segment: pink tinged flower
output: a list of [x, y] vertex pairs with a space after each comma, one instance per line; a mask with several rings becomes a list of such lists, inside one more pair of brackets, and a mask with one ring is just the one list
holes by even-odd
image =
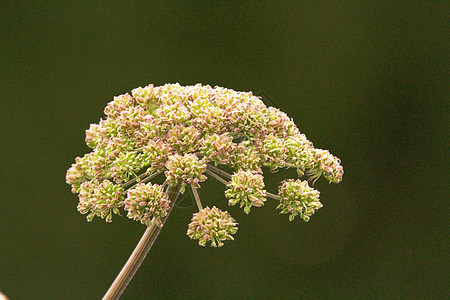
[[143, 224], [149, 226], [153, 223], [158, 226], [162, 226], [162, 219], [167, 215], [170, 208], [170, 201], [166, 193], [165, 194], [161, 185], [149, 183], [147, 184], [140, 183], [127, 192], [127, 197], [124, 201], [124, 209], [128, 212], [127, 217], [134, 220], [139, 221]]
[[268, 166], [271, 170], [273, 172], [277, 170], [286, 166], [286, 161], [285, 163], [287, 149], [284, 140], [277, 137], [272, 134], [270, 134], [263, 138], [261, 148], [261, 157], [265, 166]]
[[322, 174], [325, 179], [329, 181], [329, 183], [333, 182], [334, 183], [338, 183], [342, 180], [343, 172], [344, 174], [343, 168], [340, 164], [340, 160], [334, 156], [327, 150], [317, 149], [312, 150], [313, 160], [313, 164], [312, 168], [308, 171], [308, 175], [310, 175], [312, 180], [317, 180]]
[[107, 119], [105, 120], [100, 120], [99, 124], [91, 124], [89, 129], [86, 132], [86, 136], [85, 141], [88, 146], [93, 149], [99, 146], [103, 146], [107, 144], [110, 137], [117, 136], [117, 123], [115, 119]]
[[266, 192], [264, 188], [263, 176], [255, 172], [249, 171], [240, 170], [233, 174], [230, 183], [226, 186], [229, 188], [225, 191], [225, 195], [229, 200], [229, 205], [233, 206], [239, 204], [241, 208], [244, 207], [244, 211], [247, 215], [250, 211], [251, 206], [259, 207], [263, 205], [266, 199]]
[[69, 168], [66, 174], [66, 183], [70, 184], [71, 185], [79, 185], [82, 181], [83, 177], [87, 176], [86, 175], [86, 171], [85, 173], [87, 167], [84, 163], [80, 157], [77, 157], [76, 162], [75, 164], [72, 164], [71, 168]]
[[118, 125], [117, 128], [118, 132], [126, 136], [133, 136], [136, 130], [140, 130], [141, 126], [146, 120], [146, 115], [147, 113], [144, 107], [138, 106], [132, 106], [122, 111], [116, 120]]
[[116, 185], [108, 180], [99, 181], [95, 179], [91, 181], [87, 181], [82, 184], [80, 188], [78, 210], [83, 214], [89, 213], [86, 220], [91, 221], [96, 216], [100, 217], [108, 222], [111, 222], [113, 213], [121, 215], [119, 209], [123, 204], [123, 196], [124, 190], [120, 185]]
[[199, 240], [199, 245], [204, 246], [209, 242], [211, 243], [211, 247], [221, 247], [225, 244], [223, 242], [227, 240], [234, 240], [232, 235], [236, 233], [238, 228], [236, 226], [238, 223], [232, 218], [228, 212], [220, 210], [214, 206], [213, 208], [206, 207], [193, 215], [192, 220], [188, 227], [187, 234], [191, 239]]
[[109, 117], [110, 118], [114, 118], [118, 117], [121, 113], [123, 111], [131, 107], [136, 105], [136, 103], [135, 99], [128, 94], [124, 94], [116, 97], [114, 97], [114, 100], [108, 103], [108, 104], [104, 110], [105, 115]]
[[285, 141], [286, 151], [286, 163], [289, 167], [293, 167], [297, 169], [299, 176], [303, 176], [306, 169], [311, 168], [313, 161], [313, 154], [312, 156], [313, 144], [302, 134], [297, 134], [299, 135], [289, 136]]
[[242, 141], [237, 145], [236, 150], [231, 157], [230, 161], [230, 165], [236, 169], [249, 170], [255, 171], [259, 173], [262, 173], [261, 167], [262, 163], [258, 149], [254, 146], [248, 141]]
[[142, 106], [146, 108], [146, 109], [151, 112], [155, 110], [154, 109], [160, 105], [156, 93], [157, 95], [158, 88], [155, 89], [153, 85], [151, 84], [143, 88], [141, 87], [132, 90], [132, 94], [137, 103]]
[[91, 124], [89, 129], [87, 130], [86, 131], [86, 136], [85, 141], [87, 145], [91, 148], [95, 148], [98, 143], [99, 139], [99, 125], [97, 124]]
[[143, 167], [147, 165], [146, 161], [146, 157], [144, 153], [140, 153], [133, 151], [128, 152], [120, 152], [118, 156], [110, 163], [109, 173], [116, 183], [122, 183], [128, 181], [131, 177], [136, 178], [137, 174]]
[[172, 186], [177, 186], [175, 185], [181, 184], [181, 193], [184, 193], [185, 186], [188, 184], [192, 184], [195, 189], [200, 187], [199, 183], [204, 181], [208, 178], [203, 174], [205, 172], [207, 167], [205, 162], [199, 160], [195, 154], [189, 154], [183, 155], [175, 154], [170, 156], [165, 166], [167, 170], [165, 173], [166, 178]]
[[154, 168], [158, 169], [163, 167], [167, 161], [172, 152], [168, 145], [161, 140], [157, 138], [153, 140], [150, 140], [147, 144], [143, 149], [144, 159], [146, 165], [150, 165]]
[[289, 220], [293, 221], [298, 214], [306, 223], [314, 213], [323, 206], [320, 202], [319, 199], [320, 192], [309, 186], [307, 181], [295, 180], [290, 179], [282, 182], [282, 183], [279, 187], [279, 191], [280, 203], [277, 207], [277, 209], [281, 209], [281, 214], [286, 214], [290, 213]]
[[232, 142], [233, 138], [227, 134], [223, 134], [219, 135], [215, 133], [211, 134], [208, 134], [201, 139], [200, 144], [201, 145], [200, 150], [201, 152], [209, 161], [213, 161], [216, 165], [221, 164], [225, 164], [229, 163], [231, 155], [236, 151], [236, 144]]
[[198, 150], [199, 138], [200, 134], [198, 130], [194, 127], [187, 127], [179, 125], [175, 125], [172, 129], [168, 131], [166, 141], [169, 146], [176, 152], [181, 154], [185, 153], [194, 152]]

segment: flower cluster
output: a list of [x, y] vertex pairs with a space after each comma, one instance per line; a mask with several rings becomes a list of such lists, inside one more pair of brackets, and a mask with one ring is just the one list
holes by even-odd
[[292, 221], [298, 214], [305, 221], [309, 221], [311, 215], [313, 215], [317, 210], [323, 206], [319, 200], [320, 192], [309, 186], [307, 181], [295, 180], [286, 180], [280, 185], [279, 190], [280, 203], [277, 208], [280, 209], [282, 214], [290, 213], [289, 220]]
[[200, 150], [204, 157], [212, 162], [216, 165], [225, 164], [229, 164], [231, 154], [235, 152], [236, 144], [231, 140], [233, 140], [232, 136], [225, 134], [218, 135], [214, 133], [212, 134], [208, 134], [203, 138]]
[[[225, 194], [230, 206], [239, 204], [248, 215], [252, 206], [262, 206], [267, 197], [280, 200], [282, 212], [290, 212], [294, 215], [299, 214], [304, 220], [322, 205], [318, 201], [318, 192], [308, 186], [306, 181], [285, 181], [280, 187], [280, 196], [264, 191], [263, 172], [265, 168], [273, 172], [287, 168], [295, 168], [299, 176], [316, 181], [321, 175], [329, 182], [337, 183], [342, 180], [343, 170], [339, 160], [326, 150], [316, 148], [298, 129], [293, 120], [277, 108], [266, 106], [262, 100], [250, 92], [240, 92], [225, 88], [206, 85], [182, 86], [178, 84], [167, 84], [162, 86], [149, 86], [136, 88], [132, 92], [115, 97], [104, 109], [105, 117], [96, 124], [92, 124], [86, 132], [86, 144], [93, 150], [82, 157], [78, 157], [66, 173], [66, 182], [72, 186], [72, 192], [79, 194], [78, 210], [91, 220], [96, 216], [111, 221], [112, 215], [124, 210], [128, 217], [149, 226], [161, 225], [176, 200], [169, 197], [162, 187], [179, 187], [182, 193], [189, 186], [196, 190], [207, 178], [205, 174], [223, 182], [227, 187]], [[219, 224], [219, 215], [232, 223], [224, 212], [218, 213], [218, 208], [203, 210], [198, 194], [194, 193], [200, 211]], [[229, 238], [222, 230], [219, 239], [205, 233], [200, 237], [198, 228], [196, 235], [204, 243], [210, 240], [218, 246], [224, 237]], [[165, 182], [161, 185], [146, 184], [157, 174], [165, 174]], [[226, 173], [226, 169], [231, 169], [233, 174]]]
[[226, 190], [225, 195], [229, 200], [229, 205], [233, 206], [239, 203], [240, 207], [244, 207], [244, 211], [247, 215], [250, 211], [251, 206], [259, 207], [263, 205], [265, 200], [266, 192], [264, 189], [264, 185], [263, 176], [255, 172], [249, 171], [240, 170], [233, 174], [230, 182], [228, 185], [229, 190]]
[[164, 173], [168, 181], [172, 186], [181, 185], [182, 193], [184, 192], [184, 188], [186, 184], [192, 184], [196, 188], [200, 187], [199, 183], [206, 180], [206, 176], [203, 174], [207, 167], [203, 161], [199, 160], [197, 156], [193, 154], [187, 154], [183, 156], [177, 154], [170, 156], [166, 165], [167, 171]]
[[223, 246], [225, 240], [234, 240], [232, 234], [237, 233], [236, 221], [232, 218], [228, 212], [219, 209], [214, 206], [212, 208], [206, 207], [193, 215], [192, 222], [189, 224], [187, 234], [191, 239], [199, 240], [199, 245], [204, 246], [210, 241], [212, 247], [219, 247]]
[[89, 213], [87, 220], [91, 222], [95, 215], [100, 217], [108, 222], [112, 222], [112, 214], [120, 214], [119, 207], [123, 206], [123, 188], [119, 185], [117, 185], [106, 179], [101, 182], [95, 178], [94, 180], [84, 182], [80, 187], [79, 198], [78, 211], [83, 214]]
[[263, 161], [265, 166], [270, 167], [271, 171], [275, 171], [280, 168], [286, 167], [286, 154], [287, 150], [283, 139], [279, 138], [272, 134], [267, 135], [262, 141], [261, 150], [261, 157]]
[[127, 197], [124, 202], [125, 210], [128, 211], [127, 217], [131, 219], [139, 221], [149, 227], [152, 222], [161, 227], [163, 217], [167, 215], [170, 208], [170, 201], [166, 193], [164, 193], [162, 186], [150, 183], [146, 184], [140, 183], [127, 192]]
[[340, 164], [340, 160], [336, 157], [331, 154], [328, 150], [316, 149], [312, 149], [313, 161], [313, 166], [309, 172], [311, 179], [317, 180], [316, 179], [323, 175], [325, 179], [329, 181], [329, 182], [338, 183], [342, 180], [343, 172], [343, 168]]

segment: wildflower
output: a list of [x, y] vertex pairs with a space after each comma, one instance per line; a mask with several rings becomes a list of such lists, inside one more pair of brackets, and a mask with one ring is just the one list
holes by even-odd
[[236, 151], [231, 155], [231, 159], [230, 163], [233, 168], [237, 169], [250, 170], [255, 171], [259, 173], [262, 173], [261, 167], [262, 165], [260, 157], [256, 147], [249, 141], [245, 140], [237, 144]]
[[244, 211], [247, 215], [250, 211], [251, 206], [259, 207], [263, 205], [265, 201], [265, 195], [266, 191], [262, 189], [264, 188], [263, 176], [255, 172], [250, 171], [246, 171], [240, 170], [232, 175], [231, 181], [228, 185], [228, 190], [224, 193], [229, 200], [229, 205], [233, 206], [239, 203], [240, 207], [244, 207]]
[[298, 214], [305, 222], [309, 221], [311, 215], [313, 215], [317, 210], [323, 206], [320, 202], [319, 199], [320, 192], [309, 186], [307, 181], [295, 180], [286, 180], [279, 186], [279, 196], [281, 199], [277, 209], [281, 209], [281, 213], [284, 214], [290, 213], [289, 220], [292, 221]]
[[112, 213], [120, 215], [119, 207], [123, 206], [123, 190], [121, 186], [112, 183], [111, 181], [107, 180], [100, 181], [94, 178], [93, 180], [84, 182], [80, 188], [78, 209], [80, 213], [84, 214], [89, 213], [87, 219], [90, 223], [95, 215], [107, 220], [105, 222], [112, 222]]
[[311, 175], [311, 180], [317, 180], [322, 174], [325, 179], [329, 181], [329, 183], [333, 182], [334, 183], [338, 183], [342, 180], [343, 172], [343, 168], [340, 164], [340, 160], [336, 157], [331, 154], [328, 150], [316, 149], [312, 149], [313, 161], [313, 166], [309, 172], [310, 177]]
[[232, 235], [237, 232], [236, 221], [232, 218], [228, 212], [219, 209], [214, 206], [212, 208], [206, 207], [197, 213], [194, 214], [191, 222], [188, 227], [187, 235], [192, 239], [199, 240], [199, 245], [204, 246], [210, 241], [212, 247], [222, 247], [225, 240], [234, 240]]
[[230, 160], [231, 155], [236, 151], [236, 145], [232, 141], [232, 136], [225, 134], [219, 135], [215, 133], [211, 134], [208, 134], [200, 140], [201, 145], [200, 149], [201, 153], [204, 157], [217, 165], [224, 164], [228, 164]]
[[[327, 181], [337, 183], [342, 180], [343, 170], [339, 159], [326, 150], [318, 149], [301, 133], [292, 119], [277, 108], [267, 107], [261, 99], [250, 92], [240, 92], [224, 88], [198, 84], [191, 86], [182, 86], [178, 84], [167, 84], [162, 86], [150, 85], [134, 89], [129, 93], [114, 97], [104, 110], [106, 118], [90, 126], [86, 133], [85, 143], [93, 150], [82, 157], [78, 157], [66, 173], [66, 182], [72, 186], [72, 192], [79, 195], [78, 210], [91, 221], [95, 216], [111, 221], [113, 214], [120, 214], [121, 208], [126, 211], [129, 218], [149, 226], [153, 224], [160, 226], [170, 210], [171, 201], [162, 186], [179, 187], [182, 194], [187, 184], [191, 186], [200, 212], [194, 215], [196, 222], [200, 220], [213, 224], [209, 231], [197, 224], [194, 231], [191, 223], [188, 235], [199, 239], [199, 243], [204, 245], [210, 241], [213, 246], [221, 246], [224, 239], [231, 239], [236, 224], [228, 214], [214, 207], [203, 209], [197, 190], [206, 179], [205, 173], [227, 185], [225, 195], [230, 205], [240, 205], [248, 215], [252, 206], [263, 206], [267, 197], [277, 199], [282, 213], [290, 213], [290, 221], [298, 215], [306, 221], [322, 205], [319, 200], [319, 192], [308, 186], [307, 181], [290, 179], [281, 183], [278, 196], [265, 191], [263, 172], [265, 167], [274, 172], [282, 168], [296, 168], [299, 177], [305, 176], [314, 181], [323, 176]], [[151, 178], [163, 172], [166, 178], [163, 186], [150, 183]], [[230, 175], [225, 169], [233, 170]]]
[[263, 164], [271, 169], [271, 171], [276, 171], [277, 169], [285, 167], [286, 163], [286, 155], [287, 149], [284, 140], [273, 135], [274, 134], [270, 134], [263, 138], [260, 149], [261, 153], [260, 157], [262, 158]]
[[139, 221], [143, 224], [150, 226], [151, 223], [155, 223], [158, 226], [162, 226], [162, 221], [161, 219], [167, 215], [170, 208], [170, 201], [166, 193], [165, 194], [161, 185], [149, 183], [148, 184], [140, 183], [127, 192], [127, 197], [124, 202], [124, 209], [128, 212], [127, 217], [131, 219]]
[[196, 188], [200, 187], [199, 183], [206, 180], [206, 176], [203, 174], [205, 171], [207, 166], [204, 162], [199, 160], [197, 156], [193, 154], [188, 154], [183, 156], [176, 154], [170, 156], [166, 164], [167, 171], [165, 173], [168, 182], [173, 186], [181, 184], [181, 193], [184, 193], [185, 185], [188, 184], [192, 184]]
[[295, 136], [290, 136], [285, 140], [286, 154], [286, 165], [292, 167], [296, 168], [299, 176], [303, 176], [306, 169], [311, 168], [313, 161], [312, 151], [313, 149], [313, 144], [307, 139], [305, 135], [300, 134]]

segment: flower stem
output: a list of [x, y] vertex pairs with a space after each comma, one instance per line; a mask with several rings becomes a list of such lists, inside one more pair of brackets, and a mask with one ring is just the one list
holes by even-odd
[[[150, 180], [155, 177], [161, 173], [161, 171], [156, 171], [151, 174], [146, 173], [146, 172], [142, 174], [137, 177], [130, 180], [123, 184], [124, 187], [134, 184], [135, 182], [139, 182], [144, 183]], [[128, 189], [132, 186], [125, 188]]]
[[225, 185], [229, 184], [228, 183], [227, 181], [219, 176], [215, 173], [208, 169], [206, 169], [206, 173], [210, 175]]
[[273, 199], [281, 201], [283, 199], [279, 196], [268, 192], [266, 192], [266, 196]]
[[180, 185], [175, 187], [170, 187], [167, 192], [172, 205], [167, 215], [162, 222], [161, 228], [157, 226], [153, 223], [147, 228], [133, 252], [124, 266], [102, 299], [105, 300], [115, 300], [119, 298], [133, 277], [145, 258], [159, 234], [174, 206], [180, 191]]
[[212, 165], [208, 164], [207, 167], [216, 172], [230, 179], [231, 179], [232, 175], [223, 170], [216, 167]]
[[197, 187], [196, 189], [191, 183], [191, 188], [199, 211], [203, 209], [199, 196], [197, 191]]

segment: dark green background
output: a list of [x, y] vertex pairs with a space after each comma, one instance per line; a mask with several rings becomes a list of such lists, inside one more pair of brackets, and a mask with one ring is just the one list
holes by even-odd
[[[241, 91], [252, 91], [285, 111], [317, 147], [328, 149], [342, 160], [345, 172], [343, 183], [330, 186], [322, 180], [316, 182], [324, 207], [307, 223], [297, 220], [289, 223], [287, 216], [278, 214], [272, 200], [246, 217], [238, 207], [228, 209], [240, 224], [236, 239], [219, 249], [203, 248], [184, 235], [194, 209], [186, 200], [175, 209], [147, 258], [123, 295], [123, 299], [185, 298], [190, 299], [294, 299], [298, 298], [361, 299], [442, 299], [448, 296], [448, 169], [448, 17], [448, 1], [298, 1], [288, 4], [283, 1], [234, 1], [230, 4], [207, 1], [193, 3], [165, 1], [151, 4], [123, 1], [0, 1], [1, 46], [0, 59], [1, 138], [0, 161], [0, 289], [12, 299], [98, 299], [103, 295], [134, 248], [145, 227], [122, 216], [109, 225], [99, 219], [90, 224], [76, 210], [77, 198], [65, 183], [65, 173], [76, 158], [89, 150], [84, 144], [84, 130], [103, 116], [103, 108], [113, 97], [150, 83], [157, 85], [169, 83], [217, 85]], [[199, 193], [205, 203], [227, 208], [222, 185], [209, 179]], [[266, 175], [267, 190], [274, 192], [281, 178], [294, 177], [293, 171]]]

